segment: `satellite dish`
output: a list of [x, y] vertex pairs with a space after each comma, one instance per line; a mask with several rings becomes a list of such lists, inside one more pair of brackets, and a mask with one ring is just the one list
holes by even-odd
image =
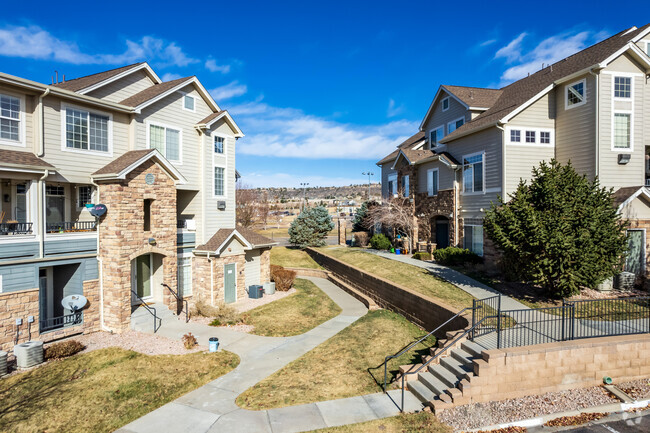
[[105, 205], [103, 204], [97, 204], [93, 206], [95, 207], [90, 208], [89, 211], [90, 212], [92, 216], [99, 217], [103, 216], [106, 213], [107, 209]]
[[82, 309], [87, 303], [87, 298], [82, 295], [70, 295], [63, 298], [61, 302], [63, 307], [72, 311], [75, 312]]

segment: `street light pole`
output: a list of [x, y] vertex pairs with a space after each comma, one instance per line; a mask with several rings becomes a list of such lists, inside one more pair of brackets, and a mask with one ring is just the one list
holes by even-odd
[[375, 175], [373, 174], [375, 173], [369, 171], [367, 172], [362, 172], [362, 175], [367, 175], [368, 177], [368, 201], [370, 201], [370, 192], [371, 176]]
[[303, 190], [303, 203], [302, 210], [304, 210], [306, 199], [305, 200], [306, 195], [306, 191], [305, 188], [310, 184], [308, 183], [300, 183], [301, 186]]

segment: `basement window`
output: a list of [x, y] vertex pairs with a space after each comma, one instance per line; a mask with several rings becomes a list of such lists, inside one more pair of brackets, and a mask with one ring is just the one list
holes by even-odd
[[145, 199], [144, 202], [144, 209], [143, 207], [144, 215], [143, 219], [144, 221], [144, 231], [151, 231], [151, 205], [153, 200], [151, 199]]

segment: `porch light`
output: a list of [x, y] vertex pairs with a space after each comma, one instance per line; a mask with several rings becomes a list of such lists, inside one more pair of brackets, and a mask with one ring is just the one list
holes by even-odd
[[148, 241], [149, 245], [153, 245], [152, 246], [156, 245], [156, 241], [155, 238], [149, 238]]

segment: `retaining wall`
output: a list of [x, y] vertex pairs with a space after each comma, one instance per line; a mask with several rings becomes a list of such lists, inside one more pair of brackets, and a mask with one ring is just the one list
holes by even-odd
[[[337, 278], [350, 285], [373, 300], [378, 306], [401, 314], [414, 323], [429, 331], [434, 329], [454, 316], [459, 310], [455, 308], [384, 279], [370, 274], [360, 269], [345, 263], [314, 249], [305, 249], [315, 261], [333, 274]], [[452, 321], [438, 332], [436, 336], [444, 339], [446, 331], [452, 331], [466, 328], [470, 324], [465, 317], [458, 317]]]

